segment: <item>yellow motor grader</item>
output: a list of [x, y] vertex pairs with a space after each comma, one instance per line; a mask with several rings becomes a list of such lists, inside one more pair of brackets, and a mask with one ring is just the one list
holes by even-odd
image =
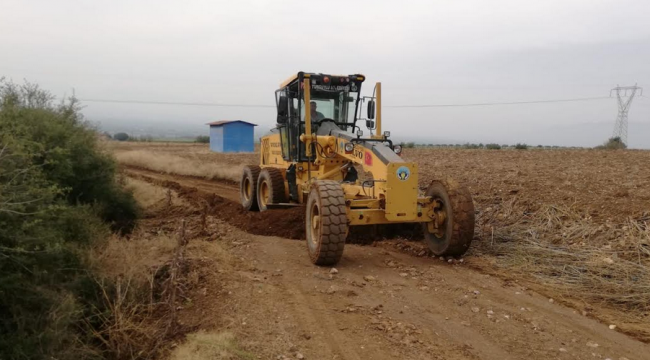
[[[333, 75], [299, 72], [283, 82], [275, 93], [277, 109], [277, 127], [261, 139], [260, 165], [245, 165], [240, 184], [241, 200], [244, 208], [251, 211], [259, 211], [305, 205], [306, 237], [310, 260], [316, 265], [334, 265], [341, 259], [350, 226], [401, 223], [421, 223], [426, 241], [434, 255], [459, 256], [466, 252], [473, 238], [475, 218], [473, 202], [469, 191], [452, 180], [433, 181], [423, 192], [419, 189], [417, 164], [404, 161], [401, 156], [402, 148], [390, 140], [390, 131], [382, 132], [381, 97], [381, 83], [377, 83], [371, 96], [360, 96], [361, 86], [365, 79], [363, 75]], [[365, 136], [360, 126], [364, 121], [369, 134]], [[360, 117], [365, 107], [366, 118]]]

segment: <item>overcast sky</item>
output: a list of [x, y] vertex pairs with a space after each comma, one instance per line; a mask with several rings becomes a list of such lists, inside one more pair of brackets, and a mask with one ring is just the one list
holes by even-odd
[[[74, 91], [80, 99], [102, 99], [251, 104], [274, 104], [273, 95], [279, 83], [297, 70], [339, 74], [364, 73], [367, 77], [365, 92], [371, 92], [373, 82], [382, 81], [385, 105], [453, 104], [564, 99], [609, 96], [609, 90], [618, 84], [647, 86], [646, 97], [636, 98], [629, 113], [629, 146], [650, 149], [650, 0], [472, 1], [181, 1], [76, 1], [0, 0], [0, 75], [19, 82], [27, 78], [61, 97]], [[412, 139], [422, 142], [486, 142], [589, 146], [600, 144], [611, 135], [618, 110], [615, 98], [577, 102], [444, 108], [384, 108], [384, 127], [397, 139]], [[139, 123], [200, 129], [201, 124], [218, 119], [244, 119], [268, 128], [275, 124], [274, 108], [234, 108], [95, 103], [86, 101], [84, 112], [89, 119], [107, 125]]]

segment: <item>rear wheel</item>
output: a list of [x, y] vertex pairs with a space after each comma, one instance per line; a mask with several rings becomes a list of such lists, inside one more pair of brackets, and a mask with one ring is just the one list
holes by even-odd
[[248, 165], [244, 167], [242, 175], [240, 182], [240, 196], [243, 207], [247, 210], [252, 211], [258, 211], [257, 195], [257, 183], [261, 168], [255, 165]]
[[433, 181], [427, 189], [425, 196], [431, 196], [435, 203], [434, 220], [423, 225], [425, 240], [433, 253], [438, 256], [461, 256], [468, 250], [474, 235], [475, 215], [471, 194], [467, 188], [452, 180], [445, 181]]
[[285, 182], [281, 170], [277, 168], [265, 168], [261, 170], [257, 183], [257, 200], [259, 211], [267, 211], [267, 204], [276, 204], [286, 202], [285, 189]]
[[312, 263], [319, 265], [332, 265], [338, 263], [342, 256], [348, 231], [345, 198], [342, 187], [338, 182], [329, 180], [321, 180], [313, 183], [306, 205], [306, 235], [308, 251]]

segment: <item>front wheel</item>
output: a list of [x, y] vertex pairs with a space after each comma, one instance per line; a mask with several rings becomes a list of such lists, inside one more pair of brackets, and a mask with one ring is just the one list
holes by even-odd
[[452, 179], [444, 181], [433, 181], [427, 189], [425, 196], [431, 196], [435, 204], [433, 216], [435, 220], [423, 224], [424, 237], [431, 251], [438, 256], [461, 256], [467, 251], [474, 236], [475, 212], [471, 194], [468, 189]]
[[267, 211], [267, 204], [277, 204], [285, 202], [285, 182], [281, 169], [268, 167], [261, 170], [257, 183], [257, 200], [259, 211]]
[[249, 211], [258, 211], [257, 192], [257, 183], [261, 168], [255, 165], [248, 165], [243, 168], [242, 176], [240, 182], [240, 196], [243, 208]]
[[342, 256], [348, 231], [345, 198], [342, 187], [338, 182], [329, 180], [321, 180], [313, 183], [306, 205], [306, 235], [308, 251], [312, 263], [319, 265], [333, 265], [339, 262]]

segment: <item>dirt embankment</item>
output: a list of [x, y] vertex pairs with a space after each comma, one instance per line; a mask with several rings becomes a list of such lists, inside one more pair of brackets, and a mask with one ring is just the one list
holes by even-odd
[[[300, 207], [290, 208], [283, 211], [251, 212], [244, 210], [239, 202], [239, 193], [236, 183], [221, 183], [207, 180], [196, 177], [184, 177], [180, 179], [176, 176], [158, 173], [147, 170], [130, 167], [126, 172], [129, 176], [147, 181], [160, 186], [174, 190], [181, 196], [198, 205], [201, 210], [196, 210], [216, 217], [244, 231], [252, 234], [282, 237], [292, 239], [301, 239], [304, 235], [304, 209]], [[176, 181], [181, 180], [183, 184]]]

